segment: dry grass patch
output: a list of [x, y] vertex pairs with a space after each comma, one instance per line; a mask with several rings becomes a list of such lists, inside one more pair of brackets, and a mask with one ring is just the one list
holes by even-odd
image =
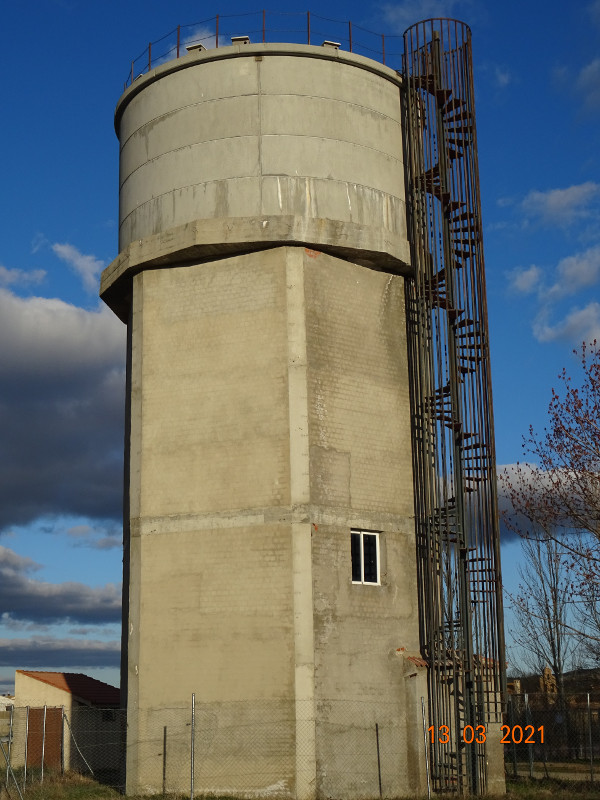
[[[508, 778], [507, 783], [507, 795], [487, 796], [487, 800], [600, 800], [600, 782], [596, 785], [583, 781], [571, 781], [551, 779]], [[98, 783], [86, 777], [73, 773], [63, 776], [47, 776], [42, 784], [28, 785], [23, 800], [122, 800], [123, 796], [116, 790]], [[20, 800], [15, 788], [9, 784], [9, 794], [0, 783], [0, 800]], [[190, 795], [168, 795], [166, 800], [186, 800]], [[432, 794], [434, 800], [448, 800], [455, 795], [442, 795]], [[210, 797], [203, 800], [231, 800], [231, 798]], [[145, 798], [131, 796], [127, 800], [149, 800]], [[418, 796], [409, 800], [426, 800], [426, 796]], [[202, 796], [198, 794], [198, 800], [202, 800]], [[162, 798], [160, 794], [154, 798]]]

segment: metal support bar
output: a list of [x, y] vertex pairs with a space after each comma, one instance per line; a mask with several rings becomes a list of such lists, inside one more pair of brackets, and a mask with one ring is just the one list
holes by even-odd
[[28, 750], [29, 726], [29, 720], [30, 708], [28, 705], [26, 708], [25, 741], [24, 752], [24, 761], [23, 784], [23, 792], [26, 788], [27, 772]]
[[46, 731], [47, 711], [47, 707], [48, 706], [44, 705], [43, 710], [43, 729], [42, 740], [41, 763], [41, 783], [43, 783], [44, 777], [44, 767], [45, 753]]
[[190, 780], [190, 800], [194, 800], [194, 769], [195, 747], [195, 693], [192, 694], [191, 717], [191, 741], [190, 764], [191, 773]]

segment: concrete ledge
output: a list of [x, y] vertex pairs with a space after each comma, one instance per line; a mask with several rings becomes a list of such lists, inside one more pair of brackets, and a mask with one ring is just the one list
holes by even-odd
[[[398, 514], [341, 508], [323, 508], [313, 504], [303, 504], [294, 507], [290, 506], [244, 509], [228, 512], [218, 512], [198, 514], [184, 514], [155, 517], [138, 517], [131, 520], [132, 537], [219, 530], [231, 528], [286, 524], [302, 524], [306, 523], [347, 528], [370, 528], [385, 532], [400, 533], [414, 538], [414, 518]], [[399, 651], [397, 655], [405, 655]]]
[[262, 216], [238, 218], [217, 218], [197, 220], [133, 242], [102, 272], [100, 296], [123, 322], [127, 321], [129, 311], [130, 283], [133, 276], [144, 269], [183, 265], [254, 251], [289, 245], [309, 247], [353, 262], [371, 269], [404, 275], [411, 275], [409, 245], [405, 239], [388, 230], [328, 219], [293, 216]]

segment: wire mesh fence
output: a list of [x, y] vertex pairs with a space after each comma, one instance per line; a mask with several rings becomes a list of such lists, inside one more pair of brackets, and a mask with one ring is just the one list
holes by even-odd
[[61, 708], [12, 708], [9, 734], [5, 739], [6, 783], [25, 795], [30, 786], [58, 773], [77, 772], [124, 791], [127, 766], [127, 789], [136, 793], [225, 794], [248, 797], [271, 796], [295, 796], [305, 786], [318, 784], [328, 796], [338, 796], [342, 786], [350, 797], [397, 797], [406, 781], [406, 756], [411, 747], [400, 704], [374, 701], [298, 701], [282, 699], [210, 703], [190, 703], [179, 707], [138, 710], [100, 709], [81, 706], [68, 710]]
[[17, 787], [23, 794], [30, 784], [43, 782], [46, 777], [71, 771], [85, 774], [101, 782], [119, 788], [123, 786], [126, 721], [126, 713], [119, 709], [101, 709], [84, 706], [75, 706], [67, 712], [63, 707], [13, 707], [10, 711], [8, 734], [4, 738], [4, 752], [0, 762], [5, 761], [5, 783]]
[[583, 780], [600, 781], [600, 695], [596, 693], [565, 694], [557, 691], [553, 693], [512, 694], [508, 698], [506, 718], [502, 730], [502, 742], [505, 747], [505, 766], [507, 774], [515, 776], [546, 777], [558, 777]]
[[339, 796], [341, 786], [350, 797], [396, 797], [406, 777], [406, 732], [399, 705], [374, 701], [322, 701], [318, 703], [281, 699], [208, 703], [194, 703], [193, 707], [177, 709], [157, 709], [130, 714], [128, 726], [129, 741], [127, 749], [128, 790], [138, 792], [188, 792], [199, 795], [270, 796], [294, 796], [301, 793], [301, 786], [318, 784], [327, 796]]
[[[209, 703], [190, 702], [177, 707], [142, 710], [102, 709], [74, 705], [73, 709], [13, 707], [2, 721], [0, 759], [5, 784], [24, 797], [30, 786], [58, 773], [77, 772], [124, 791], [127, 767], [127, 790], [137, 793], [293, 797], [303, 793], [303, 787], [317, 785], [322, 795], [361, 798], [394, 797], [422, 789], [429, 740], [419, 725], [409, 726], [404, 704], [367, 700], [329, 700], [298, 702], [282, 699]], [[600, 781], [600, 694], [543, 694], [509, 695], [504, 725], [495, 733], [503, 738], [506, 775]]]

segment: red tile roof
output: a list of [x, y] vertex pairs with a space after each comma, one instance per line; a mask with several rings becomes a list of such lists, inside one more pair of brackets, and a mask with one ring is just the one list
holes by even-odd
[[120, 693], [119, 689], [96, 679], [80, 673], [75, 673], [17, 670], [17, 672], [60, 689], [73, 695], [75, 699], [103, 708], [120, 706]]

